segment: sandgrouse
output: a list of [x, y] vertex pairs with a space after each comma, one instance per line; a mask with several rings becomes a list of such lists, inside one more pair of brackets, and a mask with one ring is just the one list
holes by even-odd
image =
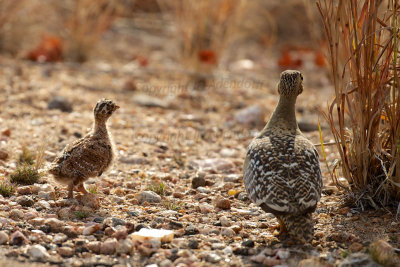
[[57, 181], [68, 185], [68, 197], [73, 199], [73, 189], [76, 185], [82, 193], [87, 194], [83, 184], [88, 178], [101, 176], [104, 171], [110, 166], [114, 157], [113, 146], [112, 140], [106, 126], [106, 122], [110, 117], [119, 107], [110, 100], [100, 99], [94, 109], [94, 125], [93, 130], [84, 137], [67, 146], [63, 150], [61, 155], [56, 158], [50, 166], [49, 171]]
[[298, 127], [295, 114], [295, 104], [297, 96], [303, 92], [303, 76], [299, 71], [287, 70], [281, 73], [278, 88], [280, 97], [279, 102], [268, 123], [257, 137], [249, 145], [244, 165], [244, 184], [249, 198], [266, 212], [274, 214], [279, 221], [281, 237], [288, 234], [293, 241], [303, 243], [311, 241], [313, 237], [313, 224], [312, 215], [321, 196], [322, 179], [317, 150], [312, 143], [303, 135]]

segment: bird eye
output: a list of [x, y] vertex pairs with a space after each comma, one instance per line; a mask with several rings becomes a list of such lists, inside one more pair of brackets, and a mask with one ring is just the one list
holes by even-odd
[[300, 77], [301, 75], [301, 81], [303, 81], [303, 75], [301, 73]]

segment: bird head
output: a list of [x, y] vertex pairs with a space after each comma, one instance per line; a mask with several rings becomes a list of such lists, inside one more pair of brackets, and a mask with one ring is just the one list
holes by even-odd
[[278, 91], [281, 96], [292, 97], [296, 97], [303, 92], [303, 76], [300, 71], [294, 70], [284, 70], [280, 75], [280, 80], [278, 86]]
[[94, 114], [96, 119], [102, 119], [107, 120], [113, 113], [115, 111], [120, 108], [119, 107], [119, 106], [114, 103], [113, 101], [106, 99], [102, 99], [98, 101], [95, 108], [94, 109]]

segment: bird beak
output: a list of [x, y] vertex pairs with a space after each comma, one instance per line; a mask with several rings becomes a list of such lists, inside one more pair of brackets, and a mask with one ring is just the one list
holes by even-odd
[[115, 104], [114, 111], [120, 108], [117, 104], [116, 106]]

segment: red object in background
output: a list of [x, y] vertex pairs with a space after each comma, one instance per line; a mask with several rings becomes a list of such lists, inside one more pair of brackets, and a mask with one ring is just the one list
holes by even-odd
[[140, 55], [134, 55], [133, 58], [133, 60], [137, 60], [140, 66], [142, 67], [146, 67], [149, 63], [148, 58], [144, 56]]
[[27, 56], [28, 59], [33, 61], [44, 62], [54, 62], [61, 61], [63, 60], [61, 39], [57, 37], [49, 35], [44, 35], [42, 39], [41, 43], [34, 49], [29, 52]]
[[319, 66], [320, 67], [324, 67], [326, 65], [326, 61], [324, 55], [321, 51], [316, 51], [315, 54], [315, 62], [314, 60], [315, 65]]
[[201, 62], [208, 64], [217, 64], [217, 58], [215, 52], [211, 50], [202, 50], [198, 52], [198, 57]]
[[303, 62], [302, 61], [300, 58], [294, 60], [290, 52], [290, 51], [285, 49], [281, 51], [281, 55], [278, 61], [278, 63], [279, 67], [284, 68], [296, 68], [301, 67]]

